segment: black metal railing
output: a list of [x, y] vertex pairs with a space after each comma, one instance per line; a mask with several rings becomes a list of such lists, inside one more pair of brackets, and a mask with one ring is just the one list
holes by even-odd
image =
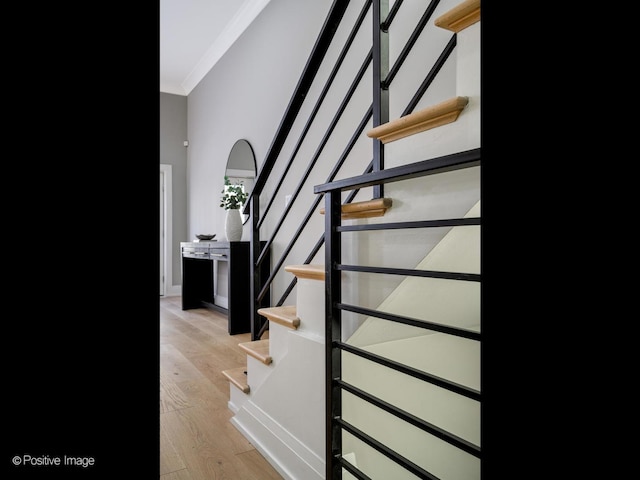
[[[274, 291], [271, 286], [308, 223], [319, 201], [314, 201], [304, 218], [296, 219], [298, 228], [292, 237], [288, 237], [282, 254], [278, 257], [271, 256], [273, 265], [265, 265], [265, 258], [292, 209], [343, 113], [348, 107], [356, 89], [362, 84], [364, 73], [373, 62], [373, 99], [371, 107], [357, 126], [351, 139], [338, 159], [326, 182], [332, 181], [346, 161], [353, 146], [372, 117], [374, 126], [388, 120], [388, 91], [393, 79], [432, 16], [440, 0], [434, 0], [428, 5], [405, 46], [390, 70], [388, 64], [388, 39], [387, 32], [402, 3], [397, 0], [389, 12], [388, 2], [377, 0], [365, 0], [336, 59], [325, 83], [301, 131], [292, 152], [282, 170], [274, 189], [268, 193], [268, 202], [263, 212], [260, 208], [260, 199], [272, 171], [277, 162], [282, 161], [280, 154], [305, 99], [313, 83], [343, 17], [349, 2], [336, 0], [330, 10], [327, 18], [258, 175], [245, 211], [251, 215], [252, 223], [251, 247], [252, 265], [252, 299], [253, 303], [251, 323], [252, 340], [259, 340], [269, 323], [256, 312], [260, 307], [273, 305], [281, 306], [296, 284], [295, 277], [279, 299], [273, 302], [266, 295]], [[261, 239], [260, 231], [272, 209], [273, 204], [309, 132], [316, 127], [314, 122], [318, 112], [325, 101], [336, 77], [341, 69], [366, 16], [373, 9], [373, 46], [355, 75], [314, 153], [300, 177], [288, 203], [278, 219], [268, 221], [271, 229], [269, 239]], [[455, 47], [455, 34], [420, 85], [402, 114], [411, 113]], [[373, 140], [373, 160], [364, 173], [384, 171], [384, 149], [381, 142]], [[321, 236], [303, 263], [308, 263], [325, 242]], [[372, 184], [374, 199], [384, 196], [383, 183]], [[352, 202], [359, 190], [354, 190], [344, 203]]]
[[245, 213], [249, 213], [252, 225], [250, 242], [251, 246], [251, 298], [253, 304], [251, 310], [251, 340], [258, 340], [263, 325], [267, 322], [256, 312], [259, 308], [271, 303], [263, 297], [258, 297], [259, 292], [265, 292], [261, 280], [265, 269], [270, 270], [270, 266], [261, 264], [265, 257], [261, 246], [260, 227], [263, 221], [260, 210], [260, 196], [273, 169], [315, 78], [348, 6], [350, 0], [335, 0], [332, 5], [296, 87], [255, 181], [250, 198], [246, 201]]
[[366, 0], [339, 55], [311, 112], [305, 123], [294, 148], [276, 186], [273, 191], [261, 218], [258, 223], [258, 228], [262, 225], [290, 169], [299, 151], [301, 146], [307, 135], [335, 79], [335, 78], [347, 55], [371, 5], [371, 0]]
[[342, 351], [347, 352], [391, 369], [399, 374], [408, 375], [474, 401], [481, 402], [481, 393], [476, 390], [430, 374], [346, 343], [342, 341], [342, 312], [347, 311], [479, 342], [483, 339], [481, 332], [451, 326], [343, 303], [342, 298], [341, 272], [347, 271], [420, 277], [467, 282], [481, 282], [481, 274], [458, 272], [446, 272], [397, 268], [350, 265], [342, 264], [342, 249], [341, 234], [347, 232], [362, 232], [376, 230], [481, 226], [480, 218], [450, 218], [438, 220], [412, 221], [341, 226], [341, 192], [349, 190], [459, 170], [479, 166], [481, 157], [480, 148], [414, 163], [316, 186], [313, 193], [325, 195], [325, 249], [326, 375], [326, 479], [342, 479], [342, 467], [358, 478], [369, 478], [362, 472], [342, 457], [342, 432], [346, 431], [420, 478], [437, 479], [435, 476], [369, 435], [350, 424], [342, 418], [342, 392], [346, 391], [371, 404], [477, 458], [481, 458], [480, 447], [386, 402], [342, 380]]
[[[480, 402], [480, 392], [384, 358], [344, 342], [341, 338], [342, 312], [350, 312], [480, 342], [482, 333], [344, 303], [341, 296], [341, 273], [345, 271], [420, 277], [463, 282], [480, 282], [480, 275], [471, 273], [445, 272], [342, 264], [341, 233], [382, 230], [477, 226], [481, 224], [480, 218], [456, 218], [342, 226], [341, 221], [341, 205], [354, 201], [361, 189], [370, 187], [374, 198], [383, 198], [385, 184], [394, 182], [480, 166], [480, 148], [386, 169], [383, 142], [372, 139], [372, 158], [360, 176], [336, 180], [343, 166], [355, 161], [351, 152], [370, 122], [374, 127], [389, 121], [389, 89], [417, 42], [429, 26], [440, 0], [432, 0], [425, 8], [407, 41], [391, 66], [389, 56], [389, 30], [403, 4], [403, 0], [396, 0], [390, 9], [388, 0], [363, 0], [354, 23], [349, 26], [342, 25], [350, 0], [334, 0], [322, 28], [262, 164], [245, 211], [251, 218], [251, 264], [252, 280], [251, 339], [257, 341], [268, 327], [268, 322], [256, 312], [261, 307], [283, 304], [297, 283], [295, 276], [281, 294], [271, 287], [285, 263], [310, 263], [324, 245], [325, 251], [327, 412], [326, 447], [327, 480], [341, 478], [343, 469], [360, 479], [370, 478], [342, 456], [342, 432], [346, 431], [420, 478], [437, 479], [433, 475], [342, 418], [342, 393], [347, 392], [446, 442], [463, 451], [479, 458], [482, 454], [479, 447], [376, 397], [341, 379], [341, 354], [346, 352], [465, 397]], [[304, 188], [318, 167], [318, 160], [352, 102], [355, 93], [364, 82], [364, 75], [370, 67], [373, 75], [371, 104], [353, 127], [353, 132], [322, 185], [315, 185], [313, 195], [306, 195]], [[333, 82], [345, 67], [348, 54], [364, 56], [352, 51], [368, 13], [372, 16], [371, 47], [351, 81], [339, 90]], [[456, 47], [456, 33], [448, 41], [400, 115], [405, 116], [414, 110]], [[325, 229], [303, 260], [289, 258], [295, 246], [299, 244], [324, 195], [325, 205]], [[308, 96], [339, 28], [349, 29], [333, 63], [323, 70], [330, 72], [315, 101]], [[281, 154], [291, 135], [305, 101], [314, 102], [287, 159]], [[317, 122], [318, 113], [329, 98], [341, 100], [324, 132]], [[291, 198], [278, 218], [273, 219], [276, 196], [284, 187], [285, 181], [295, 185]], [[311, 131], [321, 138], [303, 168], [293, 169], [303, 145], [312, 137]], [[284, 239], [278, 237], [287, 218], [296, 224], [295, 232]], [[291, 219], [295, 202], [310, 203], [307, 213]], [[271, 248], [277, 240], [280, 253], [275, 257]], [[277, 164], [280, 168], [277, 181], [271, 177]], [[265, 226], [269, 227], [269, 238], [260, 238]], [[293, 170], [304, 172], [297, 178], [291, 178]], [[265, 199], [266, 207], [261, 211], [260, 199]], [[268, 184], [275, 184], [271, 191], [266, 190]]]

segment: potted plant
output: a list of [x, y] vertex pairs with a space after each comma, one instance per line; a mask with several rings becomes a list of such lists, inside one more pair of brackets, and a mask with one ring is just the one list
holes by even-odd
[[224, 177], [224, 187], [222, 191], [222, 196], [220, 206], [227, 210], [225, 225], [225, 233], [228, 241], [240, 241], [242, 236], [242, 219], [240, 213], [240, 209], [248, 198], [248, 194], [244, 189], [244, 185], [241, 183], [233, 185], [226, 174]]

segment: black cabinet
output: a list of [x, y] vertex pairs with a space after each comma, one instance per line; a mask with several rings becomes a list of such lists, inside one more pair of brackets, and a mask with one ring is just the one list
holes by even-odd
[[[182, 272], [182, 310], [206, 307], [228, 315], [228, 333], [231, 335], [251, 332], [251, 303], [250, 242], [224, 242], [220, 241], [208, 242], [181, 242]], [[226, 281], [228, 304], [226, 308], [215, 303], [216, 281]], [[215, 262], [225, 262], [227, 275], [215, 275], [216, 269]], [[267, 266], [270, 258], [265, 258]]]

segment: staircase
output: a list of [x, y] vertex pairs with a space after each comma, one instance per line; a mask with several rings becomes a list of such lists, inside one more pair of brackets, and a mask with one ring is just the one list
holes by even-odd
[[[235, 414], [231, 421], [284, 478], [300, 480], [335, 478], [479, 480], [481, 460], [480, 344], [480, 189], [469, 185], [479, 183], [480, 90], [479, 86], [480, 0], [467, 0], [440, 16], [432, 23], [457, 35], [455, 94], [376, 126], [365, 134], [386, 149], [384, 169], [369, 168], [362, 176], [335, 179], [332, 173], [327, 183], [314, 186], [314, 194], [325, 199], [325, 207], [317, 210], [324, 220], [324, 264], [317, 263], [317, 247], [303, 263], [284, 266], [296, 285], [294, 304], [258, 308], [257, 313], [267, 321], [254, 341], [238, 344], [247, 355], [247, 368], [222, 372], [230, 383], [229, 407]], [[405, 230], [428, 229], [428, 240], [409, 243], [400, 237]], [[358, 202], [343, 193], [372, 187], [373, 198]], [[348, 237], [378, 231], [385, 236], [373, 240]], [[398, 256], [411, 264], [395, 267], [384, 263]], [[259, 199], [253, 199], [252, 213], [259, 212]], [[370, 303], [364, 307], [355, 303], [364, 300]], [[421, 161], [411, 161], [418, 151]], [[384, 284], [379, 277], [393, 277]]]
[[[270, 320], [269, 339], [240, 343], [239, 347], [247, 353], [247, 368], [222, 372], [230, 381], [230, 408], [235, 414], [231, 421], [286, 479], [325, 479], [325, 346], [324, 265], [291, 265], [284, 268], [298, 279], [296, 305], [262, 308], [260, 313]], [[473, 389], [480, 388], [480, 347], [478, 342], [403, 325], [391, 326], [384, 320], [370, 316], [346, 342], [372, 353]], [[342, 380], [439, 427], [451, 431], [466, 442], [480, 444], [480, 412], [478, 403], [404, 375], [398, 375], [383, 366], [370, 364], [355, 355], [342, 354]], [[344, 393], [342, 399], [343, 418], [355, 427], [365, 430], [406, 457], [436, 473], [438, 478], [464, 479], [479, 478], [479, 460], [412, 426], [397, 422], [393, 417], [350, 393]], [[462, 296], [454, 289], [425, 289], [421, 279], [406, 278], [377, 309], [411, 316], [436, 317], [448, 325], [479, 331], [479, 296], [471, 294], [468, 302], [456, 309], [442, 308], [442, 302], [434, 302], [434, 297], [448, 295], [453, 300]], [[415, 268], [424, 271], [445, 266], [464, 271], [480, 272], [479, 228], [454, 227]], [[352, 436], [346, 434], [343, 441], [344, 459], [365, 471], [378, 473], [373, 478], [408, 478], [401, 468]], [[479, 201], [467, 212], [466, 219], [480, 215]], [[344, 471], [344, 478], [357, 478]]]
[[268, 339], [243, 343], [238, 346], [247, 353], [246, 379], [235, 380], [238, 372], [229, 371], [222, 372], [230, 381], [230, 396], [229, 407], [235, 414], [231, 421], [286, 479], [324, 479], [324, 452], [325, 448], [324, 425], [325, 396], [324, 345], [324, 267], [316, 265], [290, 265], [285, 269], [297, 277], [298, 291], [296, 305], [262, 308], [259, 312], [270, 321]]

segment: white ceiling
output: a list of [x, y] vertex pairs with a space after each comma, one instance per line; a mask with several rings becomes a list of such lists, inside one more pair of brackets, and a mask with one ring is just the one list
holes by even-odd
[[271, 0], [160, 0], [160, 91], [180, 95], [188, 95], [269, 2]]

